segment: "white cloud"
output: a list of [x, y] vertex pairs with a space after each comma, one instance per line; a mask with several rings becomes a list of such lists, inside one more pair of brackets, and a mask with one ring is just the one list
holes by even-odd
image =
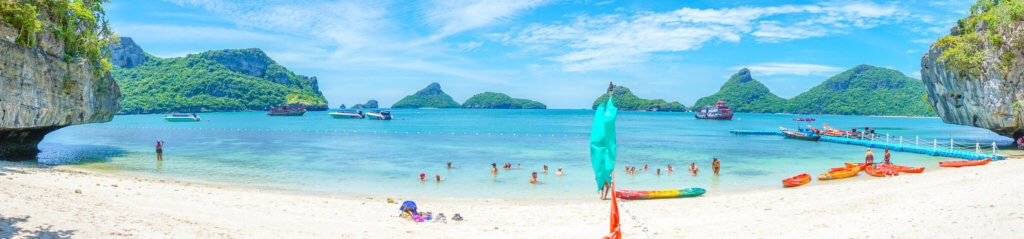
[[424, 10], [427, 20], [431, 23], [439, 27], [438, 32], [434, 35], [428, 38], [428, 41], [433, 41], [464, 31], [471, 29], [495, 24], [510, 19], [527, 10], [546, 4], [547, 0], [437, 0], [430, 3]]
[[841, 4], [825, 3], [813, 5], [787, 5], [771, 7], [744, 7], [713, 9], [702, 9], [684, 8], [668, 12], [639, 12], [634, 14], [582, 15], [568, 22], [545, 25], [535, 24], [504, 35], [497, 39], [507, 43], [521, 46], [525, 49], [557, 55], [548, 59], [562, 63], [565, 71], [587, 71], [621, 67], [626, 63], [645, 62], [653, 52], [675, 52], [695, 50], [710, 42], [738, 42], [748, 36], [763, 42], [776, 42], [825, 36], [842, 33], [849, 29], [864, 28], [900, 21], [907, 15], [896, 7], [871, 3], [849, 3]]
[[921, 52], [921, 50], [908, 49], [905, 53], [908, 53], [909, 54]]
[[910, 41], [910, 42], [920, 44], [931, 44], [936, 41], [932, 39], [915, 39]]
[[814, 75], [819, 76], [828, 76], [844, 70], [840, 67], [821, 65], [797, 63], [789, 63], [769, 62], [767, 63], [758, 63], [750, 65], [733, 67], [732, 70], [738, 70], [745, 67], [755, 74], [763, 76], [782, 75], [793, 75], [810, 76]]

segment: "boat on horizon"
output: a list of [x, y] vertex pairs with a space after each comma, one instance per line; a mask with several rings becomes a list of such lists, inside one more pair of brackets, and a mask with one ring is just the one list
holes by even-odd
[[365, 113], [365, 116], [370, 119], [381, 120], [389, 120], [393, 119], [393, 117], [390, 112], [391, 111], [372, 111]]
[[365, 114], [360, 110], [340, 110], [338, 111], [329, 113], [330, 116], [334, 118], [365, 118]]
[[302, 116], [307, 110], [303, 107], [295, 107], [283, 106], [279, 108], [272, 107], [269, 109], [268, 116]]
[[712, 106], [703, 106], [696, 111], [695, 117], [698, 119], [710, 119], [731, 120], [733, 116], [733, 112], [726, 103], [725, 101], [718, 101]]
[[194, 113], [189, 114], [183, 113], [177, 113], [175, 114], [167, 115], [163, 118], [169, 122], [196, 122], [201, 120], [199, 116], [198, 116]]

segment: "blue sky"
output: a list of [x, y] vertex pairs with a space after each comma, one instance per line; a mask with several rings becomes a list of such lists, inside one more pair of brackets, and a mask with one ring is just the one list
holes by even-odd
[[413, 1], [312, 1], [138, 0], [106, 3], [107, 15], [116, 34], [132, 37], [144, 50], [159, 57], [176, 57], [208, 50], [259, 47], [280, 64], [300, 74], [316, 77], [331, 106], [356, 104], [373, 98], [388, 106], [432, 82], [440, 82], [443, 89], [459, 102], [483, 91], [504, 92], [511, 96], [538, 100], [553, 108], [587, 108], [611, 81], [628, 87], [640, 97], [678, 101], [688, 106], [701, 97], [714, 93], [728, 77], [742, 67], [750, 68], [754, 77], [780, 96], [790, 98], [851, 67], [864, 63], [896, 69], [911, 77], [920, 78], [920, 58], [934, 40], [948, 32], [958, 19], [964, 17], [973, 1], [742, 1], [493, 0]]

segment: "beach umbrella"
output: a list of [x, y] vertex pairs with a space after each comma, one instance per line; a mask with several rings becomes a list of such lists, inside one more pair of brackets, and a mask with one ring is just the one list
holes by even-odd
[[617, 113], [617, 109], [614, 104], [614, 90], [613, 85], [609, 84], [609, 97], [607, 102], [600, 104], [596, 109], [591, 133], [590, 144], [590, 150], [592, 165], [594, 170], [596, 183], [598, 186], [598, 190], [604, 189], [604, 185], [612, 182], [611, 174], [615, 167], [616, 153], [615, 120]]

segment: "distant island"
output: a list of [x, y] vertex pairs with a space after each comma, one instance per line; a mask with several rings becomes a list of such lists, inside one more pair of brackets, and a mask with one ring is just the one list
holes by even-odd
[[351, 109], [374, 109], [379, 108], [378, 103], [376, 100], [371, 100], [373, 99], [369, 100], [366, 103], [362, 104], [357, 104], [352, 106]]
[[433, 82], [423, 89], [411, 95], [405, 97], [394, 104], [391, 108], [457, 108], [461, 106], [448, 95], [442, 91], [439, 83]]
[[[628, 111], [658, 111], [681, 112], [686, 110], [685, 106], [678, 102], [667, 102], [661, 99], [642, 99], [635, 95], [625, 86], [615, 86], [614, 90], [615, 98], [614, 104], [619, 110]], [[606, 102], [610, 95], [606, 93], [596, 99], [592, 107], [594, 110], [600, 104]]]
[[536, 101], [525, 99], [513, 98], [503, 93], [489, 92], [483, 92], [475, 95], [466, 100], [461, 107], [464, 108], [476, 108], [499, 109], [546, 109], [546, 105]]
[[726, 101], [736, 112], [813, 114], [913, 116], [934, 116], [935, 114], [924, 99], [926, 94], [923, 83], [919, 80], [908, 77], [896, 70], [868, 65], [859, 65], [831, 77], [807, 91], [791, 99], [785, 99], [777, 96], [761, 83], [751, 77], [750, 71], [744, 68], [730, 78], [717, 93], [700, 99], [694, 104], [694, 108], [713, 104], [718, 100]]
[[311, 110], [327, 110], [327, 101], [320, 91], [316, 77], [309, 77], [295, 74], [278, 64], [258, 48], [240, 49], [216, 50], [174, 58], [158, 58], [146, 53], [128, 37], [122, 37], [120, 41], [109, 46], [113, 68], [110, 73], [120, 86], [123, 95], [121, 113], [131, 114], [181, 112], [211, 112], [264, 110], [269, 107], [283, 104], [304, 106]]

